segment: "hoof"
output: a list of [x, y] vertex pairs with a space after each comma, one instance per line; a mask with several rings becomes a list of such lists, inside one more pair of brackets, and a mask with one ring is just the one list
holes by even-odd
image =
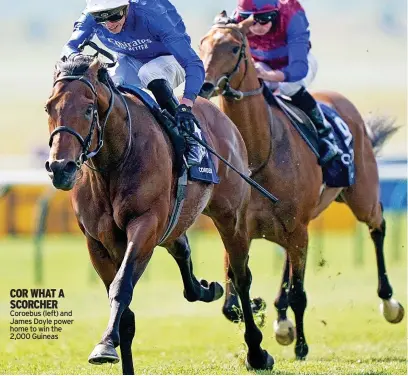
[[211, 282], [209, 288], [214, 293], [214, 297], [213, 301], [220, 299], [223, 295], [224, 294], [224, 290], [222, 286], [222, 285], [217, 282]]
[[215, 282], [207, 283], [209, 282], [201, 278], [200, 282], [196, 281], [193, 290], [189, 290], [188, 295], [185, 289], [183, 292], [183, 294], [186, 300], [190, 302], [200, 301], [207, 302], [211, 302], [219, 299], [223, 296], [224, 292], [223, 287], [219, 283]]
[[199, 282], [202, 287], [207, 288], [209, 287], [209, 285], [208, 281], [204, 279], [200, 279], [200, 280]]
[[389, 300], [383, 300], [381, 304], [380, 305], [380, 310], [383, 315], [388, 322], [395, 324], [401, 322], [404, 316], [405, 312], [403, 307], [399, 302], [394, 299], [390, 298]]
[[98, 344], [94, 349], [90, 355], [88, 359], [89, 363], [93, 364], [98, 365], [106, 363], [118, 363], [119, 361], [119, 357], [114, 347], [110, 345], [102, 344]]
[[272, 370], [274, 365], [274, 360], [272, 356], [265, 350], [263, 350], [264, 356], [264, 362], [262, 365], [258, 366], [253, 366], [249, 363], [248, 358], [246, 356], [245, 365], [248, 371], [261, 370]]
[[238, 323], [242, 321], [243, 321], [243, 316], [242, 311], [240, 307], [234, 304], [232, 305], [224, 305], [222, 309], [223, 315], [230, 321], [234, 323]]
[[211, 302], [219, 299], [223, 296], [224, 292], [223, 288], [218, 282], [214, 282], [208, 283], [208, 281], [201, 279], [199, 283], [200, 283], [201, 288], [200, 301], [209, 302]]
[[305, 343], [299, 343], [301, 344], [296, 344], [295, 349], [296, 360], [304, 361], [305, 360], [309, 350], [308, 347], [309, 346]]
[[295, 328], [292, 321], [288, 319], [285, 320], [277, 321], [274, 321], [273, 327], [274, 327], [275, 336], [276, 340], [280, 345], [287, 346], [293, 343], [294, 340], [296, 336], [296, 333]]
[[251, 303], [251, 307], [253, 314], [256, 314], [266, 310], [266, 303], [263, 298], [259, 297], [252, 299]]
[[260, 297], [258, 297], [251, 300], [251, 309], [257, 324], [260, 328], [265, 326], [266, 316], [266, 302]]

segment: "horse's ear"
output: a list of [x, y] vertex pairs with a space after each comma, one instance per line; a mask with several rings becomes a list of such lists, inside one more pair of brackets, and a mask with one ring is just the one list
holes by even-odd
[[254, 25], [254, 17], [252, 14], [251, 16], [244, 20], [239, 23], [238, 26], [241, 32], [245, 35], [249, 32], [249, 28], [253, 25]]
[[213, 24], [215, 24], [219, 23], [226, 18], [227, 18], [227, 12], [225, 10], [221, 11], [218, 15], [216, 15], [213, 21]]
[[54, 81], [56, 80], [59, 75], [61, 71], [61, 68], [60, 67], [62, 63], [62, 61], [57, 61], [55, 64], [54, 69], [54, 73], [53, 77]]
[[98, 74], [99, 70], [102, 66], [102, 64], [100, 60], [99, 60], [96, 56], [90, 65], [87, 71], [88, 76], [93, 80], [96, 81], [98, 80]]

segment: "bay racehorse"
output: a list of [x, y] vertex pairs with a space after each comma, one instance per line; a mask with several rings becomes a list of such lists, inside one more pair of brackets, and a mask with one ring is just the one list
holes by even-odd
[[[57, 63], [52, 93], [46, 104], [50, 136], [50, 154], [45, 166], [56, 189], [71, 190], [71, 200], [80, 228], [85, 236], [92, 263], [106, 287], [110, 303], [110, 319], [102, 338], [89, 357], [89, 362], [95, 364], [119, 362], [119, 358], [115, 348], [120, 345], [123, 374], [134, 374], [131, 346], [135, 333], [135, 317], [129, 307], [134, 288], [145, 269], [168, 224], [175, 201], [178, 176], [175, 164], [175, 153], [169, 138], [146, 106], [132, 94], [122, 95], [113, 84], [104, 65], [94, 57], [83, 55]], [[241, 299], [245, 320], [245, 340], [248, 346], [247, 368], [272, 369], [274, 359], [261, 347], [262, 335], [254, 322], [250, 304], [251, 273], [248, 267], [248, 254], [249, 242], [246, 216], [250, 193], [249, 186], [230, 169], [215, 160], [214, 164], [221, 181], [217, 185], [198, 182], [188, 182], [184, 203], [176, 227], [161, 245], [173, 256], [179, 267], [184, 285], [184, 296], [189, 301], [214, 301], [223, 295], [222, 286], [214, 282], [198, 281], [194, 274], [186, 231], [201, 212], [211, 217], [217, 227], [229, 256], [229, 274]], [[242, 171], [248, 171], [247, 153], [242, 137], [231, 120], [209, 101], [199, 98], [193, 109], [208, 142], [216, 151]]]
[[[247, 148], [252, 178], [276, 195], [279, 200], [277, 204], [269, 203], [253, 189], [249, 206], [248, 225], [250, 238], [264, 238], [280, 245], [287, 251], [281, 285], [275, 301], [278, 317], [274, 324], [276, 339], [280, 344], [289, 345], [296, 336], [295, 354], [298, 359], [304, 359], [309, 351], [304, 332], [303, 321], [307, 300], [304, 285], [304, 280], [308, 241], [308, 224], [336, 199], [346, 203], [359, 221], [366, 223], [375, 247], [378, 272], [378, 295], [382, 300], [383, 314], [389, 322], [396, 323], [402, 320], [405, 309], [391, 297], [393, 293], [386, 270], [383, 249], [386, 225], [379, 197], [379, 177], [374, 151], [397, 129], [380, 118], [375, 119], [370, 130], [355, 107], [346, 97], [334, 92], [316, 92], [313, 97], [334, 109], [348, 125], [354, 139], [355, 184], [347, 188], [329, 188], [322, 186], [322, 171], [314, 154], [295, 129], [285, 114], [276, 106], [271, 106], [267, 103], [251, 57], [246, 34], [253, 21], [247, 20], [237, 24], [227, 17], [225, 11], [218, 15], [212, 28], [202, 39], [200, 45], [200, 55], [205, 64], [206, 76], [200, 95], [207, 98], [221, 92], [220, 107], [236, 124], [244, 139]], [[232, 322], [239, 319], [236, 309], [239, 305], [234, 288], [227, 279], [227, 285], [223, 312]], [[288, 305], [293, 309], [296, 323], [296, 330], [287, 318]], [[224, 263], [228, 266], [228, 252]]]

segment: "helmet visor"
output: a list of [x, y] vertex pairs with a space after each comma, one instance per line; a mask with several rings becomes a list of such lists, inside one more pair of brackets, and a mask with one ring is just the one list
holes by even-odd
[[92, 13], [91, 14], [97, 23], [113, 22], [117, 22], [119, 21], [123, 18], [126, 13], [127, 5], [116, 8]]
[[278, 16], [278, 12], [276, 11], [269, 11], [271, 12], [258, 13], [254, 14], [251, 12], [240, 12], [239, 15], [242, 21], [248, 18], [252, 15], [254, 15], [254, 22], [259, 24], [264, 25], [270, 22], [274, 23]]

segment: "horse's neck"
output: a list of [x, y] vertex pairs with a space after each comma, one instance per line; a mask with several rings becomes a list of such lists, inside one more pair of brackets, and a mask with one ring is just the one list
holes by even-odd
[[[228, 99], [221, 97], [220, 106], [223, 112], [226, 113], [235, 124], [239, 130], [245, 142], [248, 152], [250, 167], [255, 167], [263, 162], [269, 155], [271, 145], [270, 128], [270, 117], [266, 102], [262, 94], [245, 97], [239, 101]], [[252, 91], [260, 87], [255, 69], [252, 64], [249, 64], [247, 73], [243, 79], [239, 87], [239, 91], [246, 92]], [[236, 77], [230, 86], [236, 88], [242, 77]]]
[[[127, 149], [128, 141], [132, 134], [129, 134], [128, 125], [127, 112], [122, 100], [118, 93], [113, 93], [114, 97], [114, 102], [112, 110], [108, 117], [104, 133], [103, 146], [98, 154], [93, 159], [94, 166], [109, 170], [116, 167], [121, 163]], [[106, 95], [103, 96], [98, 104], [100, 108], [100, 121], [101, 127], [105, 119], [101, 115], [107, 112], [110, 95], [107, 88], [106, 90]]]

